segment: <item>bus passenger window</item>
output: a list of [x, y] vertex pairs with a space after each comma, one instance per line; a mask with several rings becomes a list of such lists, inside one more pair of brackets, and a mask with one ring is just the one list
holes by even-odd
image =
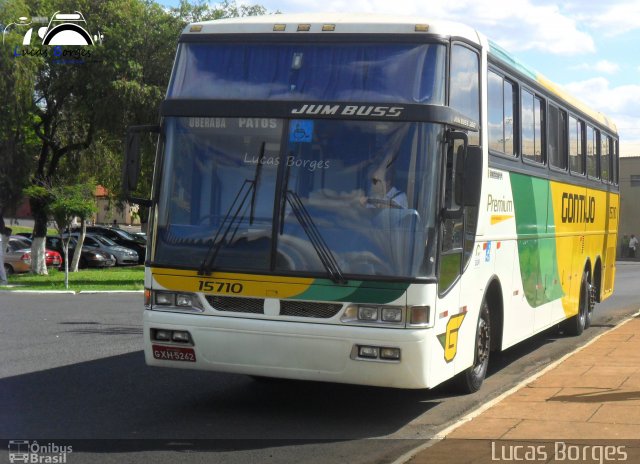
[[601, 158], [601, 177], [603, 181], [608, 181], [612, 180], [610, 177], [611, 170], [610, 167], [611, 158], [610, 153], [610, 144], [609, 137], [602, 133], [601, 140], [601, 148], [600, 152]]
[[613, 162], [612, 173], [613, 183], [616, 185], [620, 184], [619, 183], [619, 159], [618, 144], [618, 140], [614, 140], [613, 143]]
[[509, 155], [514, 155], [513, 125], [514, 105], [514, 84], [502, 78], [502, 76], [490, 71], [488, 74], [488, 111], [489, 149], [495, 151]]
[[598, 178], [597, 159], [597, 147], [596, 134], [592, 126], [587, 126], [587, 173], [590, 178]]
[[571, 116], [569, 118], [569, 152], [570, 168], [572, 173], [584, 174], [584, 148], [583, 144], [584, 128], [583, 122], [578, 120]]
[[566, 113], [562, 110], [552, 105], [549, 105], [549, 134], [548, 139], [549, 161], [551, 165], [562, 170], [566, 170], [567, 166], [566, 139]]
[[544, 163], [544, 152], [542, 142], [542, 124], [543, 120], [542, 105], [542, 100], [524, 89], [521, 96], [522, 111], [522, 153], [524, 158], [539, 163]]

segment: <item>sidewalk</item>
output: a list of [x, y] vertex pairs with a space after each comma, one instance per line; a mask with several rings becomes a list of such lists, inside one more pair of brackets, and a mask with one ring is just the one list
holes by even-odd
[[636, 315], [590, 342], [584, 347], [564, 358], [556, 365], [545, 371], [478, 414], [443, 431], [442, 440], [422, 450], [407, 462], [411, 464], [456, 463], [485, 463], [515, 461], [544, 462], [640, 462], [640, 316]]

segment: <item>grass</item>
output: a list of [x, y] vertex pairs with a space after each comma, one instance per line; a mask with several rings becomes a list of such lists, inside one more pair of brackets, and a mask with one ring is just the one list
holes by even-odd
[[[92, 269], [84, 270], [74, 273], [69, 273], [69, 290], [77, 292], [84, 291], [107, 291], [142, 290], [144, 279], [144, 266], [135, 266], [131, 267], [115, 267], [103, 269]], [[8, 276], [9, 286], [1, 288], [10, 290], [38, 290], [42, 291], [59, 290], [66, 290], [64, 282], [65, 272], [49, 269], [49, 275], [43, 276], [27, 273]]]
[[[6, 226], [12, 229], [12, 235], [16, 235], [19, 233], [33, 233], [33, 227], [29, 227], [16, 225], [12, 225], [6, 224]], [[47, 235], [58, 235], [57, 229], [53, 228], [48, 228], [47, 231]]]

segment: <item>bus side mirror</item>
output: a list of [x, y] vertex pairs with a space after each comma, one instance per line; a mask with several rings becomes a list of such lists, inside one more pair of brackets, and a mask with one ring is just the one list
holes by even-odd
[[464, 162], [463, 175], [463, 202], [464, 206], [478, 206], [480, 200], [482, 173], [482, 149], [478, 146], [468, 146]]
[[140, 150], [141, 140], [141, 134], [154, 133], [159, 133], [161, 128], [157, 125], [142, 125], [138, 126], [130, 126], [128, 129], [125, 144], [125, 157], [122, 172], [122, 186], [124, 195], [129, 202], [139, 204], [143, 206], [150, 206], [152, 201], [145, 199], [131, 196], [136, 191], [138, 184], [138, 180], [141, 168], [141, 154]]

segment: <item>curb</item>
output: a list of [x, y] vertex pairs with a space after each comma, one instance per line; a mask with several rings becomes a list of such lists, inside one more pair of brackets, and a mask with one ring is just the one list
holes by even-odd
[[633, 314], [623, 320], [614, 327], [607, 330], [596, 336], [583, 345], [566, 354], [557, 360], [547, 366], [540, 371], [533, 374], [505, 392], [488, 402], [483, 404], [463, 417], [453, 424], [443, 429], [427, 440], [427, 442], [397, 458], [391, 464], [404, 464], [426, 449], [427, 449], [444, 439], [455, 430], [484, 412], [493, 406], [537, 379], [556, 367], [570, 357], [586, 348], [596, 342], [603, 336], [617, 329], [636, 317], [640, 316], [640, 309]]

